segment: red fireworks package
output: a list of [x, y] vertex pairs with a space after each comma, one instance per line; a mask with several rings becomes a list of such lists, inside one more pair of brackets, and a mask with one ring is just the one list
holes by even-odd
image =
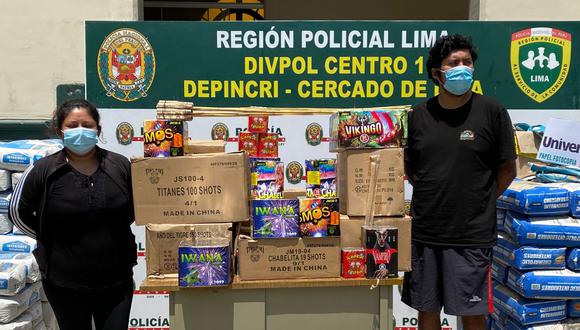
[[268, 116], [249, 116], [248, 125], [248, 131], [252, 133], [267, 133], [268, 131], [268, 123], [269, 119]]
[[258, 144], [259, 138], [257, 133], [240, 132], [238, 136], [238, 143], [239, 151], [245, 151], [249, 157], [258, 157]]
[[263, 158], [278, 158], [278, 134], [274, 133], [260, 133], [259, 136], [258, 153], [258, 157]]
[[362, 248], [342, 248], [342, 278], [365, 278], [365, 250]]

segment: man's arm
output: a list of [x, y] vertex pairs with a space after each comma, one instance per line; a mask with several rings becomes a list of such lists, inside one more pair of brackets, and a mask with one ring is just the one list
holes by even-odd
[[513, 180], [516, 176], [516, 165], [515, 160], [507, 160], [502, 163], [498, 166], [497, 177], [497, 197], [499, 197], [509, 186]]
[[410, 161], [407, 159], [405, 159], [404, 166], [405, 174], [407, 177], [407, 179], [412, 186], [414, 186], [414, 180], [415, 172], [416, 172]]

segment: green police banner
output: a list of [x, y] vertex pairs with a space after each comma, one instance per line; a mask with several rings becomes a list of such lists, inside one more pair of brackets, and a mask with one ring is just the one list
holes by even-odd
[[579, 52], [580, 43], [575, 39], [580, 32], [580, 22], [522, 22], [396, 21], [261, 21], [257, 22], [86, 22], [86, 96], [100, 108], [154, 108], [158, 100], [174, 100], [189, 101], [201, 106], [340, 107], [344, 108], [415, 104], [437, 94], [439, 89], [428, 77], [426, 70], [429, 49], [440, 36], [458, 33], [471, 36], [479, 57], [475, 64], [473, 91], [499, 99], [508, 109], [580, 109], [580, 69], [576, 56]]

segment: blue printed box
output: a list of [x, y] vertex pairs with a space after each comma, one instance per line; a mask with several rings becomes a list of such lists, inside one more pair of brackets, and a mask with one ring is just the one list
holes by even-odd
[[520, 246], [511, 240], [507, 235], [499, 234], [498, 237], [497, 244], [494, 248], [494, 256], [504, 263], [519, 270], [546, 269], [565, 269], [565, 260], [566, 248], [560, 248], [535, 247], [531, 246]]
[[213, 245], [205, 246], [181, 246], [178, 248], [179, 268], [179, 287], [227, 286], [230, 283], [230, 259], [229, 244], [223, 245], [219, 244]]
[[538, 299], [580, 299], [580, 273], [576, 273], [569, 270], [555, 270], [533, 271], [522, 273], [510, 267], [508, 278], [507, 285], [512, 289], [524, 297]]
[[504, 264], [495, 257], [494, 256], [492, 263], [491, 271], [492, 275], [492, 278], [499, 282], [499, 283], [504, 284], [506, 283], [509, 269], [509, 266], [508, 266]]
[[254, 239], [263, 238], [287, 238], [300, 237], [299, 218], [299, 204], [297, 199], [282, 199], [278, 200], [251, 200], [252, 224], [252, 236]]
[[505, 221], [505, 229], [515, 241], [520, 245], [554, 246], [557, 247], [580, 247], [580, 219], [576, 219], [568, 216], [559, 216], [531, 217], [511, 211], [507, 213]]
[[497, 200], [497, 206], [502, 208], [529, 215], [541, 216], [552, 215], [561, 215], [568, 214], [570, 210], [570, 202], [569, 193], [567, 189], [553, 185], [549, 185], [521, 180], [514, 180], [512, 183]]

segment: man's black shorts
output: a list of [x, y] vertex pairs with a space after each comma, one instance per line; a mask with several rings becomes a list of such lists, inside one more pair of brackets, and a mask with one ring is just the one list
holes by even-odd
[[443, 307], [446, 314], [459, 316], [486, 315], [493, 311], [491, 280], [491, 248], [456, 248], [417, 244], [412, 245], [412, 271], [405, 273], [402, 297], [402, 301], [409, 306], [421, 312], [440, 312]]

